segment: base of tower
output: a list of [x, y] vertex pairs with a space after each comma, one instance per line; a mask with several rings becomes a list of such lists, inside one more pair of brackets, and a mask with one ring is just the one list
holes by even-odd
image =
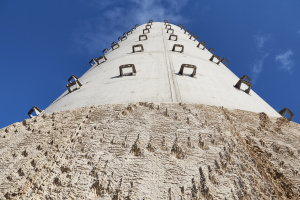
[[81, 108], [49, 114], [45, 114], [7, 127], [0, 130], [0, 199], [63, 199], [217, 199], [278, 199], [297, 199], [299, 192], [299, 157], [300, 125], [282, 118], [272, 118], [263, 113], [256, 113], [239, 110], [230, 110], [220, 107], [192, 104], [166, 104], [139, 103], [126, 105], [107, 105]]

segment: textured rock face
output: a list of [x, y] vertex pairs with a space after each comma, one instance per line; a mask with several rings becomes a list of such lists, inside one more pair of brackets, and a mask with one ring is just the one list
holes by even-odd
[[278, 199], [299, 199], [300, 181], [299, 176], [300, 164], [299, 160], [300, 150], [300, 125], [292, 122], [288, 122], [285, 118], [271, 118], [263, 113], [258, 114], [239, 110], [229, 110], [219, 107], [190, 104], [161, 104], [140, 103], [127, 105], [108, 105], [82, 108], [51, 114], [47, 114], [9, 126], [0, 130], [0, 199], [161, 199]]

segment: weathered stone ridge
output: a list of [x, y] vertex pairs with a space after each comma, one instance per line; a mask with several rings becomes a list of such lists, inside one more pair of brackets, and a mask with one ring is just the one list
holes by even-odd
[[238, 110], [230, 110], [220, 107], [191, 104], [166, 104], [139, 103], [126, 105], [105, 105], [94, 107], [88, 107], [39, 116], [7, 127], [0, 130], [0, 199], [155, 199], [195, 199], [298, 199], [300, 187], [299, 171], [300, 167], [299, 157], [300, 153], [300, 125], [282, 118], [271, 118], [263, 113], [255, 113]]

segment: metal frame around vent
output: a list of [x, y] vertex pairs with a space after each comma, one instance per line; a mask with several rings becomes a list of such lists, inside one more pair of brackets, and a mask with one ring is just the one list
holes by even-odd
[[[67, 88], [70, 94], [72, 91], [71, 90], [71, 86], [76, 85], [76, 89], [74, 90], [79, 89], [80, 89], [80, 88], [82, 85], [79, 81], [77, 77], [74, 75], [72, 75], [68, 80], [69, 84], [66, 85]], [[72, 83], [71, 80], [74, 79], [74, 80]]]
[[174, 29], [167, 29], [167, 33], [169, 33], [169, 30], [173, 32], [171, 34], [175, 33], [174, 32]]
[[175, 49], [177, 47], [181, 47], [181, 51], [176, 51], [177, 52], [183, 53], [184, 49], [184, 45], [178, 44], [174, 44], [172, 50], [173, 51], [175, 52]]
[[184, 68], [192, 68], [193, 69], [193, 73], [189, 76], [194, 77], [196, 77], [196, 71], [197, 67], [195, 65], [187, 64], [182, 64], [180, 70], [178, 74], [181, 75], [185, 75], [183, 74]]
[[[229, 61], [225, 58], [224, 57], [221, 61], [221, 63], [223, 63], [226, 67], [228, 65]], [[226, 63], [225, 65], [223, 62], [224, 60]]]
[[[241, 88], [242, 83], [243, 83], [248, 86], [248, 90], [247, 88], [244, 92], [248, 94], [249, 94], [252, 87], [251, 79], [246, 75], [245, 75], [241, 77], [239, 81], [238, 81], [236, 85], [234, 85], [234, 87], [241, 90], [240, 88]], [[249, 80], [246, 80], [247, 79]]]
[[[120, 45], [114, 41], [111, 45], [111, 49], [114, 50], [120, 47]], [[116, 46], [117, 46], [117, 48], [113, 48]]]
[[213, 59], [216, 58], [218, 59], [218, 62], [215, 63], [218, 64], [221, 62], [221, 58], [218, 56], [213, 54], [211, 58], [209, 60], [212, 62], [214, 62]]
[[[131, 74], [133, 76], [137, 75], [136, 74], [136, 69], [134, 64], [127, 64], [119, 66], [120, 76], [121, 77], [125, 76], [126, 75], [130, 75]], [[124, 74], [123, 71], [124, 68], [132, 68], [132, 73], [128, 74]]]
[[178, 37], [178, 36], [174, 34], [170, 34], [169, 39], [170, 41], [172, 37], [173, 37], [177, 38], [173, 41], [177, 41]]
[[[215, 53], [215, 50], [212, 48], [211, 47], [208, 51], [213, 54]], [[213, 52], [212, 53], [212, 51], [213, 51]]]
[[142, 41], [141, 38], [144, 37], [146, 38], [143, 40], [147, 40], [148, 39], [147, 35], [139, 35], [139, 41]]
[[206, 46], [206, 42], [204, 41], [202, 41], [198, 43], [197, 47], [201, 49], [200, 46], [201, 44], [203, 46], [202, 50], [204, 50]]
[[[107, 59], [104, 54], [103, 56], [101, 56], [95, 59], [94, 58], [88, 63], [92, 66], [95, 64], [99, 64], [98, 65], [106, 61]], [[100, 61], [101, 59], [105, 60], [101, 62]], [[93, 63], [94, 61], [94, 64]]]
[[127, 39], [127, 36], [120, 36], [118, 39], [118, 41], [123, 41]]
[[[286, 108], [282, 109], [282, 110], [278, 112], [282, 117], [284, 117], [289, 121], [291, 121], [292, 120], [294, 116], [293, 112], [292, 112], [287, 108]], [[287, 118], [285, 116], [287, 112], [290, 116]]]
[[32, 113], [35, 112], [37, 116], [41, 113], [42, 113], [42, 110], [35, 106], [31, 108], [28, 113], [29, 117], [32, 118], [36, 116], [32, 116]]
[[102, 52], [104, 55], [109, 52], [109, 51], [106, 47]]
[[[133, 45], [132, 47], [133, 53], [138, 52], [143, 52], [144, 50], [143, 45], [141, 44], [136, 44], [138, 45]], [[142, 49], [137, 51], [134, 49], [136, 48], [139, 47]]]
[[147, 33], [150, 33], [150, 29], [144, 29], [143, 28], [143, 33], [144, 35], [146, 30], [149, 32]]
[[123, 41], [127, 39], [127, 36], [123, 36], [122, 38], [121, 36], [121, 41]]
[[198, 41], [199, 40], [199, 36], [192, 36], [194, 37], [194, 41]]

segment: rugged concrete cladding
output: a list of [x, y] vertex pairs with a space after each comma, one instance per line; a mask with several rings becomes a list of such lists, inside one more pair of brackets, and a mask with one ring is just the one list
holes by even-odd
[[167, 199], [171, 200], [182, 199], [298, 199], [300, 187], [299, 171], [300, 167], [299, 159], [300, 149], [300, 125], [283, 118], [268, 117], [265, 113], [255, 113], [239, 110], [230, 110], [220, 107], [195, 104], [170, 104], [136, 103], [132, 104], [106, 105], [94, 107], [86, 107], [43, 115], [14, 124], [0, 130], [0, 199], [135, 199]]

